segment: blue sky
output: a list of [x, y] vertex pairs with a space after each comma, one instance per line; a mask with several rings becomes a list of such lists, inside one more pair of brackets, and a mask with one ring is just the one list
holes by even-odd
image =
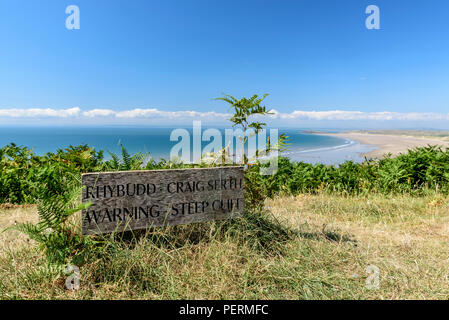
[[[0, 117], [1, 123], [19, 123], [42, 118], [49, 122], [68, 121], [76, 122], [81, 117], [99, 123], [137, 118], [184, 119], [187, 111], [196, 111], [206, 119], [219, 119], [227, 110], [225, 105], [211, 99], [225, 92], [237, 96], [271, 93], [265, 104], [285, 116], [277, 118], [278, 122], [347, 120], [380, 121], [391, 119], [401, 121], [422, 120], [435, 120], [443, 127], [449, 120], [449, 0], [420, 1], [402, 0], [349, 0], [341, 1], [319, 0], [174, 0], [141, 1], [133, 0], [1, 0], [0, 6]], [[376, 5], [380, 8], [381, 30], [368, 30], [365, 26], [367, 5]], [[73, 4], [80, 8], [80, 30], [66, 30], [66, 7]]]

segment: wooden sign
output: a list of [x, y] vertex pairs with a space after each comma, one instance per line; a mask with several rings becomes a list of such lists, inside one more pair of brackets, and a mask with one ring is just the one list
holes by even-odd
[[83, 187], [82, 198], [83, 203], [91, 202], [91, 206], [82, 212], [82, 234], [97, 234], [140, 229], [159, 226], [184, 224], [214, 220], [225, 219], [240, 215], [244, 212], [243, 179], [243, 167], [220, 167], [216, 168], [182, 169], [178, 170], [152, 170], [94, 173], [82, 174], [82, 181]]

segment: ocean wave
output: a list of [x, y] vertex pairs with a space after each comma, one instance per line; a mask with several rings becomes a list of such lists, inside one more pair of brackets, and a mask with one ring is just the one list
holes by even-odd
[[357, 141], [350, 140], [348, 139], [344, 139], [345, 143], [334, 146], [328, 147], [324, 147], [312, 149], [295, 150], [297, 151], [291, 150], [286, 152], [282, 152], [281, 155], [300, 154], [308, 153], [321, 152], [336, 150], [342, 149], [359, 144]]

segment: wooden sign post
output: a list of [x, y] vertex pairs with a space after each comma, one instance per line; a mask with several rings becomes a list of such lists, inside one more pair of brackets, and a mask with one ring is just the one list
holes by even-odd
[[82, 179], [83, 188], [82, 197], [83, 203], [91, 202], [91, 206], [82, 212], [82, 234], [97, 234], [149, 228], [160, 226], [185, 224], [204, 221], [225, 219], [241, 215], [244, 211], [243, 180], [243, 167], [219, 167], [217, 168], [181, 169], [171, 170], [152, 170], [94, 173], [83, 174]]

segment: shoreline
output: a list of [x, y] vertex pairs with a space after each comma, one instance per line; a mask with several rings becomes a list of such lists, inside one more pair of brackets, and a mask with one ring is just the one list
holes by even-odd
[[418, 147], [424, 147], [429, 145], [434, 146], [438, 145], [444, 148], [449, 148], [449, 141], [435, 138], [429, 138], [398, 134], [392, 134], [372, 133], [356, 131], [345, 131], [347, 132], [334, 133], [318, 132], [314, 132], [314, 134], [321, 135], [338, 137], [358, 142], [359, 144], [375, 148], [375, 149], [369, 152], [360, 154], [363, 156], [370, 158], [381, 158], [390, 153], [394, 156], [404, 153], [411, 149]]

